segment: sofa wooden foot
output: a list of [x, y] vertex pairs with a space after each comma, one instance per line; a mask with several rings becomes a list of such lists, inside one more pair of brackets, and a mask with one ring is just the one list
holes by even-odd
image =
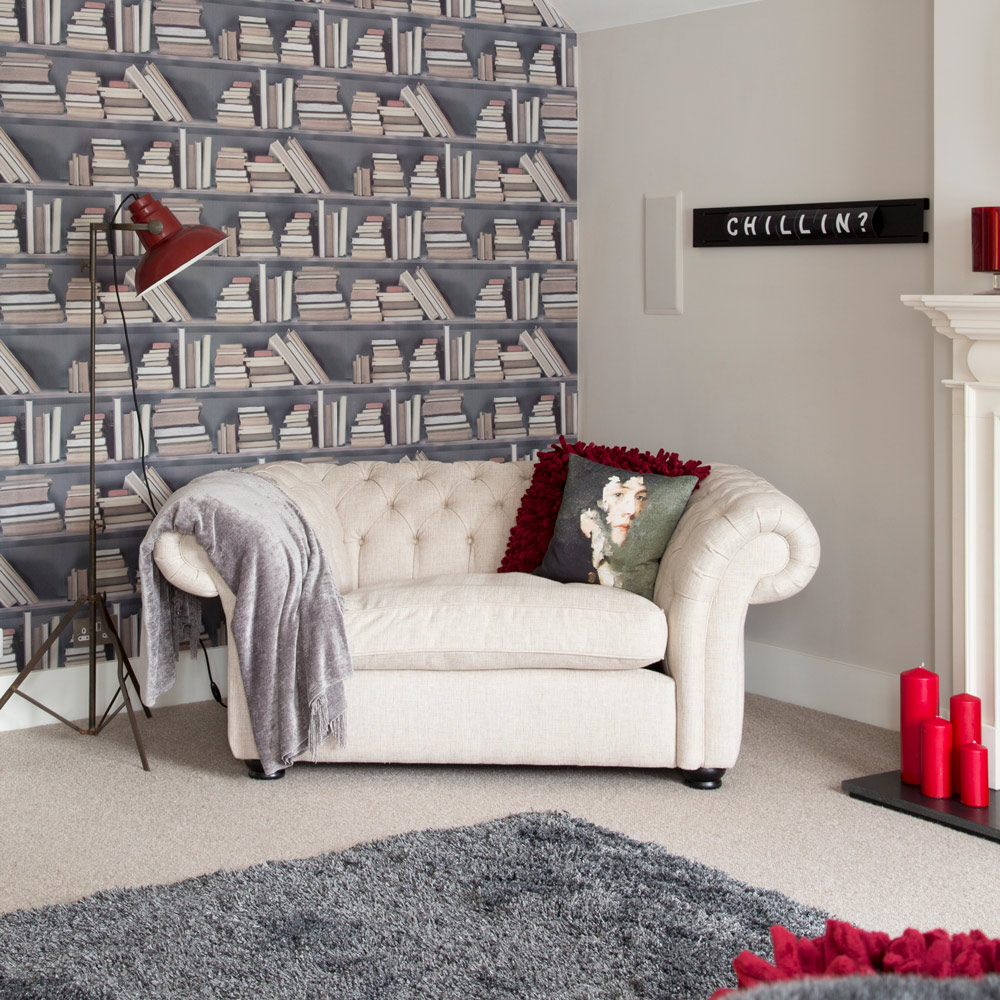
[[717, 789], [721, 787], [722, 778], [725, 773], [726, 768], [710, 768], [706, 767], [693, 770], [681, 770], [685, 783], [690, 787], [705, 790]]
[[248, 771], [248, 776], [253, 779], [260, 780], [277, 780], [283, 777], [285, 773], [285, 769], [280, 769], [271, 774], [265, 772], [259, 759], [249, 759], [245, 761]]

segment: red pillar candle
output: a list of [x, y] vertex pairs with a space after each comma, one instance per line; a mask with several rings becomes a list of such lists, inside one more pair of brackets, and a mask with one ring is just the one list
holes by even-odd
[[953, 695], [950, 700], [950, 718], [953, 728], [953, 746], [954, 750], [952, 762], [952, 785], [953, 793], [958, 793], [961, 788], [960, 767], [961, 761], [960, 748], [966, 744], [973, 743], [978, 744], [982, 741], [981, 724], [981, 700], [976, 696], [966, 693]]
[[901, 777], [904, 782], [916, 785], [921, 783], [921, 740], [920, 725], [923, 720], [937, 715], [939, 698], [939, 677], [922, 666], [900, 673]]
[[952, 792], [951, 783], [952, 728], [951, 722], [939, 717], [933, 717], [921, 721], [921, 790], [924, 795], [931, 798], [949, 798]]
[[967, 743], [959, 748], [958, 755], [960, 759], [961, 774], [960, 797], [962, 804], [971, 807], [985, 807], [989, 805], [988, 770], [988, 749], [979, 743]]

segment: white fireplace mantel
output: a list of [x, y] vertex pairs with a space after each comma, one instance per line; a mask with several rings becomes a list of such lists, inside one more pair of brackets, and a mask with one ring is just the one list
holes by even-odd
[[902, 295], [902, 303], [927, 315], [936, 331], [952, 341], [952, 376], [943, 383], [952, 390], [952, 485], [953, 507], [952, 542], [952, 588], [954, 691], [966, 691], [981, 698], [983, 710], [983, 742], [989, 748], [990, 788], [1000, 788], [1000, 770], [997, 759], [1000, 700], [1000, 295]]

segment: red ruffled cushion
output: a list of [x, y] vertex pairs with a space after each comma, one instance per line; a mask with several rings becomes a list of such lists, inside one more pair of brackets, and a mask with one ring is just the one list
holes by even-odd
[[522, 499], [515, 523], [510, 532], [505, 554], [498, 572], [533, 572], [541, 564], [551, 541], [567, 477], [569, 455], [576, 454], [601, 464], [634, 472], [645, 472], [668, 476], [692, 475], [698, 479], [695, 489], [711, 470], [697, 460], [681, 461], [676, 453], [667, 453], [661, 449], [655, 454], [617, 446], [612, 447], [582, 442], [568, 443], [561, 435], [559, 441], [551, 450], [540, 452], [532, 480]]
[[[732, 962], [740, 990], [767, 983], [816, 976], [824, 977], [883, 974], [917, 975], [935, 978], [968, 977], [975, 978], [1000, 971], [1000, 939], [989, 939], [979, 930], [952, 935], [940, 929], [922, 933], [911, 928], [893, 940], [886, 933], [863, 931], [846, 922], [827, 920], [825, 935], [812, 939], [798, 939], [787, 929], [776, 925], [770, 929], [775, 959], [774, 964], [746, 950]], [[738, 990], [720, 989], [709, 1000], [715, 1000], [734, 995]]]

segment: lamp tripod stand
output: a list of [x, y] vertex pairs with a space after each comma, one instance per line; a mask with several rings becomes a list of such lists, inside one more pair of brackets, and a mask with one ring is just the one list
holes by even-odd
[[[89, 271], [90, 291], [89, 403], [89, 556], [87, 579], [88, 593], [78, 599], [17, 675], [0, 699], [0, 711], [15, 694], [19, 696], [82, 735], [98, 735], [125, 708], [127, 712], [143, 769], [150, 769], [126, 681], [130, 679], [146, 717], [152, 716], [142, 701], [138, 682], [103, 594], [97, 591], [96, 377], [96, 314], [97, 292], [96, 266], [97, 233], [123, 231], [160, 231], [163, 224], [155, 220], [147, 223], [90, 223], [88, 264], [80, 266]], [[88, 716], [86, 726], [74, 723], [20, 689], [24, 680], [42, 661], [48, 650], [74, 622], [78, 613], [85, 605], [88, 609], [86, 630], [77, 630], [75, 641], [89, 643], [88, 684]], [[102, 716], [97, 718], [97, 647], [100, 640], [113, 646], [116, 654], [118, 686]]]

